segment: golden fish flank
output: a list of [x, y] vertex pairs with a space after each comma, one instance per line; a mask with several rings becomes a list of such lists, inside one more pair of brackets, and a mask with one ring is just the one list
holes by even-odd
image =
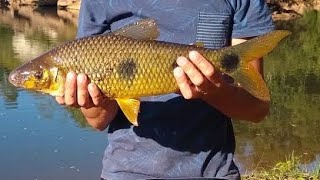
[[282, 39], [288, 35], [289, 31], [274, 31], [265, 35], [255, 38], [238, 45], [217, 50], [207, 49], [202, 47], [155, 41], [159, 34], [155, 21], [151, 19], [147, 19], [136, 22], [112, 33], [105, 35], [99, 35], [78, 39], [59, 46], [19, 67], [11, 73], [9, 79], [12, 84], [18, 87], [39, 91], [53, 95], [63, 96], [63, 88], [65, 81], [65, 76], [68, 71], [73, 71], [87, 74], [91, 81], [97, 85], [107, 97], [115, 99], [130, 122], [137, 126], [137, 118], [140, 104], [139, 97], [155, 95], [177, 92], [178, 88], [173, 75], [173, 70], [176, 65], [176, 59], [180, 56], [187, 56], [191, 50], [197, 50], [215, 66], [219, 70], [229, 75], [234, 79], [234, 83], [239, 84], [251, 94], [257, 98], [266, 101], [270, 100], [268, 89], [262, 78], [253, 68], [248, 62], [255, 60], [263, 56], [272, 50], [278, 43]]

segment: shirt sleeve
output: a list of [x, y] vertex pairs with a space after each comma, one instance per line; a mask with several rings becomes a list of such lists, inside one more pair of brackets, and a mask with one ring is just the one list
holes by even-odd
[[81, 4], [79, 17], [78, 22], [78, 27], [77, 38], [98, 34], [101, 34], [107, 31], [110, 31], [110, 26], [108, 18], [109, 17], [107, 9], [107, 4], [106, 6], [107, 1], [103, 0], [82, 0]]
[[235, 0], [234, 2], [233, 0], [235, 10], [233, 22], [233, 27], [232, 38], [242, 38], [258, 36], [274, 30], [274, 26], [269, 9], [265, 1], [263, 0]]

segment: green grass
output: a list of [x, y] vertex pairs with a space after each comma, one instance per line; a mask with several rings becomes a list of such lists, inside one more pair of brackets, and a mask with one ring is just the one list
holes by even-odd
[[258, 180], [262, 179], [271, 180], [316, 180], [320, 179], [320, 164], [316, 167], [314, 171], [310, 172], [306, 171], [301, 168], [301, 164], [300, 157], [296, 156], [295, 156], [293, 152], [284, 162], [278, 162], [275, 166], [268, 170], [264, 169], [254, 171], [248, 174], [242, 175], [242, 179]]

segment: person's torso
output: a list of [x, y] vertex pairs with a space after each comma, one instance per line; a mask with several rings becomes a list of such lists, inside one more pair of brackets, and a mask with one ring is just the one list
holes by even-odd
[[[169, 1], [151, 0], [132, 1], [123, 0], [125, 1], [113, 0], [108, 3], [108, 12], [114, 19], [109, 20], [113, 22], [111, 25], [111, 30], [119, 29], [125, 24], [131, 23], [143, 18], [152, 18], [157, 20], [159, 27], [161, 31], [160, 36], [157, 40], [172, 42], [176, 42], [184, 44], [191, 44], [197, 42], [201, 42], [205, 43], [206, 47], [213, 48], [219, 48], [230, 45], [230, 41], [233, 17], [234, 11], [227, 0], [214, 0], [216, 1], [208, 0]], [[122, 16], [127, 18], [119, 20]]]
[[[238, 170], [233, 162], [233, 154], [235, 146], [231, 120], [220, 112], [201, 100], [186, 100], [178, 94], [170, 94], [161, 96], [142, 98], [139, 116], [139, 127], [134, 127], [129, 124], [121, 112], [117, 116], [108, 129], [109, 145], [105, 151], [104, 164], [102, 176], [111, 179], [143, 179], [160, 177], [164, 178], [183, 177], [218, 177], [239, 178]], [[186, 1], [176, 0], [165, 1], [155, 0], [134, 1], [130, 0], [110, 0], [106, 5], [106, 10], [110, 13], [111, 31], [143, 18], [153, 18], [157, 20], [160, 30], [160, 36], [158, 40], [186, 44], [202, 42], [209, 48], [220, 48], [230, 45], [231, 32], [232, 28], [233, 11], [227, 0], [190, 0]]]

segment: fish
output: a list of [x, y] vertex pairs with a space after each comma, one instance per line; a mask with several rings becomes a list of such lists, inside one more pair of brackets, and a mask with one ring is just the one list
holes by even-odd
[[197, 51], [201, 54], [219, 71], [232, 77], [234, 85], [240, 86], [253, 96], [263, 101], [270, 101], [270, 97], [268, 89], [262, 77], [253, 67], [249, 62], [261, 58], [267, 54], [284, 38], [291, 33], [285, 30], [276, 30], [266, 34], [256, 37], [238, 45], [226, 47], [219, 49], [212, 49], [203, 47], [200, 42], [190, 45], [181, 44], [156, 40], [160, 34], [159, 28], [155, 19], [142, 19], [110, 33], [96, 35], [80, 38], [67, 42], [48, 51], [18, 67], [9, 74], [9, 82], [18, 88], [22, 88], [33, 91], [37, 91], [55, 96], [64, 96], [64, 86], [66, 79], [66, 74], [70, 71], [86, 74], [91, 81], [98, 86], [105, 97], [116, 100], [120, 108], [129, 121], [134, 125], [138, 127], [138, 117], [141, 97], [152, 96], [178, 92], [179, 90], [173, 74], [173, 69], [177, 67], [176, 59], [181, 56], [188, 57], [189, 52], [193, 50]]

